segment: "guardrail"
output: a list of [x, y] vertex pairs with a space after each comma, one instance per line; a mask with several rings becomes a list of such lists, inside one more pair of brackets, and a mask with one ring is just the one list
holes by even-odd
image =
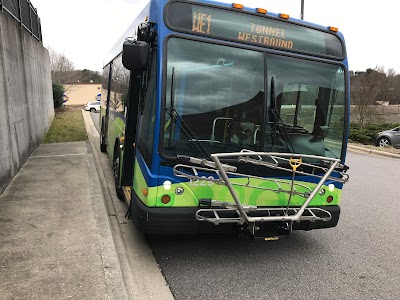
[[1, 12], [6, 12], [20, 24], [20, 26], [30, 33], [31, 35], [39, 41], [42, 42], [42, 38], [41, 25], [40, 19], [37, 14], [37, 10], [33, 6], [29, 0], [0, 0], [0, 8]]

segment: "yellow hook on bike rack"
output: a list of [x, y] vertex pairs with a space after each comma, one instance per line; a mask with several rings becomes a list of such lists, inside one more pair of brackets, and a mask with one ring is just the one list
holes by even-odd
[[295, 172], [297, 169], [302, 163], [302, 159], [301, 157], [297, 159], [298, 158], [295, 158], [291, 157], [289, 161], [289, 163], [293, 170]]

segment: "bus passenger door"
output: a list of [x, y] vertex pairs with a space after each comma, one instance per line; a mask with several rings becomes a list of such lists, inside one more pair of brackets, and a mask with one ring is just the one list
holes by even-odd
[[135, 156], [135, 144], [137, 136], [137, 126], [139, 110], [140, 98], [140, 93], [141, 81], [139, 77], [131, 71], [130, 79], [129, 96], [129, 100], [126, 115], [127, 116], [125, 132], [124, 151], [123, 165], [122, 176], [122, 186], [132, 186], [133, 167]]
[[102, 80], [102, 86], [100, 106], [100, 112], [99, 125], [101, 129], [100, 133], [101, 145], [101, 151], [106, 153], [107, 141], [108, 126], [109, 114], [110, 90], [111, 78], [111, 62], [103, 69]]
[[154, 124], [155, 120], [154, 116], [155, 108], [156, 82], [156, 52], [154, 49], [151, 57], [150, 66], [142, 76], [138, 76], [137, 74], [131, 73], [131, 78], [129, 102], [127, 116], [127, 121], [125, 133], [124, 155], [123, 174], [122, 186], [131, 186], [132, 184], [134, 173], [135, 154], [136, 146], [149, 168], [151, 164], [152, 149], [154, 133]]

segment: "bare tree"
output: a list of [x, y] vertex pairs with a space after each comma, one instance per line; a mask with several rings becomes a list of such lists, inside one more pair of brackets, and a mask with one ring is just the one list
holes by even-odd
[[[396, 73], [394, 69], [391, 68], [390, 67], [386, 73], [386, 78], [380, 82], [379, 83], [380, 87], [380, 91], [378, 95], [378, 99], [377, 100], [385, 102], [393, 103], [396, 97], [396, 93], [395, 86], [396, 84], [395, 79]], [[385, 69], [381, 68], [381, 72], [383, 73]]]
[[391, 104], [400, 104], [400, 74], [397, 74], [393, 79], [393, 101], [392, 99]]
[[[389, 86], [390, 84], [388, 80], [383, 67], [376, 67], [373, 69], [367, 69], [366, 72], [361, 72], [351, 77], [351, 101], [354, 106], [353, 112], [355, 113], [357, 121], [363, 125], [368, 122], [370, 122], [375, 110], [376, 101], [387, 101], [391, 96], [389, 92]], [[389, 70], [391, 76], [393, 71]]]
[[57, 52], [49, 46], [48, 48], [49, 52], [51, 72], [52, 78], [53, 83], [57, 83], [63, 85], [72, 81], [72, 77], [75, 76], [73, 72], [75, 68], [73, 62], [68, 59], [65, 55]]

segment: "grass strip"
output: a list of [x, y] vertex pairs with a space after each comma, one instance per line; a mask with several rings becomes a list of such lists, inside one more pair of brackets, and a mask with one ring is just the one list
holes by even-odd
[[67, 107], [65, 106], [55, 110], [55, 115], [52, 123], [49, 130], [44, 138], [43, 143], [57, 143], [79, 141], [87, 141], [87, 134], [85, 125], [81, 110], [80, 108]]

